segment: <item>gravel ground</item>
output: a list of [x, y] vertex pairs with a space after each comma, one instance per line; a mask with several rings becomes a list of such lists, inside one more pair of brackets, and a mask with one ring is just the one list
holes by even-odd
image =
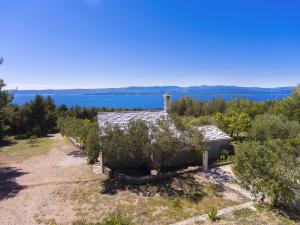
[[65, 144], [64, 140], [60, 134], [53, 135], [54, 143], [50, 152], [44, 155], [35, 156], [16, 164], [0, 164], [0, 225], [19, 225], [50, 224], [55, 222], [58, 224], [71, 224], [76, 218], [71, 202], [54, 193], [63, 188], [66, 190], [76, 188], [80, 183], [92, 181], [103, 178], [92, 173], [91, 166], [86, 164], [84, 159], [76, 148], [71, 145]]

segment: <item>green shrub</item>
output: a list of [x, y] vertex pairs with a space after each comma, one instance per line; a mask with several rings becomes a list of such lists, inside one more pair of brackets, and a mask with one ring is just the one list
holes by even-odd
[[210, 210], [208, 214], [209, 217], [211, 221], [215, 221], [219, 219], [220, 219], [217, 214], [218, 212], [216, 208], [214, 208]]
[[87, 139], [88, 137], [89, 131], [93, 125], [91, 121], [87, 119], [80, 119], [73, 117], [62, 117], [58, 119], [58, 126], [62, 135], [66, 136], [70, 138], [72, 137], [84, 147], [86, 147], [87, 143]]
[[211, 125], [216, 124], [216, 122], [214, 116], [201, 116], [197, 117], [193, 116], [180, 116], [174, 113], [175, 114], [171, 114], [171, 119], [174, 123], [177, 129], [181, 131], [188, 129], [196, 128], [197, 127], [207, 125]]
[[203, 143], [203, 136], [201, 132], [196, 129], [185, 129], [179, 132], [175, 129], [173, 121], [170, 119], [166, 120], [161, 120], [158, 126], [152, 127], [151, 132], [152, 135], [151, 140], [154, 140], [151, 147], [153, 154], [157, 156], [158, 160], [154, 161], [154, 167], [162, 169], [179, 165], [174, 165], [176, 157], [182, 153], [190, 156], [191, 160], [184, 164], [193, 164], [198, 163], [201, 158], [201, 152], [207, 147]]
[[9, 126], [9, 130], [12, 134], [19, 135], [26, 135], [31, 136], [29, 135], [45, 136], [49, 133], [54, 131], [56, 126], [56, 116], [55, 111], [56, 107], [54, 101], [50, 96], [46, 97], [41, 96], [37, 94], [34, 99], [28, 102], [23, 105], [11, 105], [9, 109], [9, 115], [7, 119], [7, 122]]
[[283, 102], [284, 108], [284, 112], [288, 117], [290, 119], [300, 122], [300, 85], [299, 83], [298, 85], [294, 90], [291, 96], [287, 97]]
[[283, 139], [287, 138], [294, 137], [300, 134], [300, 124], [296, 121], [290, 121], [286, 120], [283, 116], [270, 114], [262, 114], [264, 115], [259, 115], [254, 118], [256, 119], [252, 122], [251, 127], [249, 133], [252, 138], [260, 141], [264, 141], [270, 139]]
[[36, 135], [33, 135], [29, 137], [28, 144], [30, 144], [31, 147], [34, 147], [37, 142], [38, 138]]
[[211, 125], [216, 124], [216, 122], [214, 116], [201, 116], [197, 117], [189, 116], [184, 116], [180, 118], [182, 119], [182, 120], [185, 125], [186, 128], [190, 128], [202, 126], [207, 125]]
[[295, 190], [299, 189], [300, 172], [299, 163], [297, 159], [297, 154], [299, 154], [300, 145], [296, 146], [296, 142], [274, 140], [270, 140], [263, 143], [258, 141], [252, 141], [244, 142], [237, 147], [233, 169], [238, 180], [244, 185], [250, 188], [252, 194], [256, 197], [263, 203], [266, 198], [271, 199], [274, 206], [284, 205], [285, 206], [289, 206], [293, 200], [295, 195]]
[[113, 169], [120, 169], [130, 167], [146, 165], [150, 158], [151, 148], [151, 141], [149, 135], [149, 129], [145, 122], [141, 121], [131, 121], [128, 126], [127, 132], [124, 132], [120, 127], [116, 125], [112, 126], [108, 126], [101, 131], [103, 135], [101, 135], [100, 140], [101, 144], [101, 148], [107, 162]]
[[164, 121], [160, 121], [159, 125], [155, 127], [153, 126], [151, 131], [152, 135], [152, 140], [154, 140], [153, 144], [152, 145], [152, 151], [155, 156], [158, 156], [154, 162], [154, 167], [159, 168], [166, 168], [170, 166], [170, 164], [176, 155], [180, 150], [183, 146], [183, 141], [176, 137], [176, 129], [172, 129], [172, 121], [170, 120], [162, 120]]
[[221, 151], [220, 160], [221, 161], [227, 161], [229, 159], [230, 153], [228, 150], [224, 149]]
[[240, 134], [241, 133], [247, 131], [250, 125], [250, 119], [249, 115], [245, 112], [232, 111], [230, 112], [225, 114], [219, 113], [216, 114], [216, 119], [218, 127], [219, 127], [229, 134], [232, 138], [234, 134], [238, 138]]
[[203, 197], [204, 193], [202, 189], [203, 188], [198, 187], [196, 188], [190, 192], [189, 197], [190, 200], [194, 202], [197, 202]]
[[201, 161], [201, 154], [205, 146], [202, 141], [203, 140], [203, 136], [201, 132], [195, 129], [186, 129], [180, 132], [176, 129], [172, 120], [168, 119], [169, 120], [163, 120], [156, 126], [148, 126], [144, 121], [132, 121], [130, 122], [126, 131], [123, 130], [117, 125], [105, 127], [101, 132], [100, 141], [100, 147], [105, 158], [107, 165], [113, 169], [122, 169], [130, 167], [144, 167], [160, 169], [164, 169], [173, 166], [176, 157], [182, 153], [189, 155], [191, 160], [185, 163], [191, 165]]
[[99, 128], [97, 123], [95, 123], [89, 131], [88, 133], [87, 142], [87, 154], [88, 160], [91, 164], [92, 163], [98, 160], [97, 159], [101, 150], [100, 141], [100, 137]]

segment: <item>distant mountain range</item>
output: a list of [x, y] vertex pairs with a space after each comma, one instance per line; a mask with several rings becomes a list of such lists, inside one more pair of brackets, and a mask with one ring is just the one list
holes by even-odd
[[36, 95], [34, 94], [49, 95], [154, 95], [167, 93], [185, 95], [183, 94], [217, 95], [244, 95], [259, 95], [263, 94], [282, 95], [288, 95], [293, 91], [293, 87], [264, 88], [254, 87], [223, 86], [208, 86], [204, 85], [202, 86], [192, 86], [188, 87], [170, 86], [148, 86], [150, 87], [135, 86], [120, 88], [111, 88], [89, 89], [64, 89], [56, 90], [52, 89], [48, 90], [25, 90], [11, 91], [17, 94], [29, 94]]

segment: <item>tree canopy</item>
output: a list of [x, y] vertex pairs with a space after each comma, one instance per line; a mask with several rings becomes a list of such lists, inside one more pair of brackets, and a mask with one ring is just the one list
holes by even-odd
[[249, 136], [256, 140], [263, 141], [271, 139], [283, 139], [291, 137], [295, 137], [300, 134], [300, 124], [296, 121], [292, 121], [288, 120], [282, 115], [266, 114], [262, 114], [264, 115], [259, 115], [252, 121], [250, 130], [249, 131]]
[[240, 112], [232, 111], [231, 112], [227, 114], [217, 113], [216, 118], [218, 126], [226, 132], [232, 136], [235, 134], [238, 138], [240, 133], [245, 131], [249, 128], [250, 124], [250, 118], [248, 114], [244, 112], [238, 113]]
[[236, 150], [235, 163], [233, 169], [239, 181], [250, 188], [251, 192], [263, 203], [267, 197], [271, 198], [272, 202], [275, 206], [282, 204], [288, 206], [290, 206], [296, 194], [299, 189], [300, 169], [296, 155], [299, 150], [288, 142], [280, 140], [271, 140], [263, 143], [256, 141], [245, 142], [239, 145], [237, 151]]
[[3, 89], [6, 85], [2, 79], [0, 79], [0, 138], [2, 138], [5, 134], [8, 128], [6, 125], [6, 120], [9, 114], [8, 107], [9, 103], [11, 102], [12, 98], [11, 94], [7, 91], [3, 90]]
[[10, 128], [11, 133], [30, 136], [30, 135], [45, 136], [55, 128], [56, 122], [56, 117], [55, 113], [56, 107], [54, 101], [50, 96], [45, 98], [41, 96], [37, 95], [33, 100], [23, 106], [14, 106], [10, 109], [11, 111], [9, 118]]

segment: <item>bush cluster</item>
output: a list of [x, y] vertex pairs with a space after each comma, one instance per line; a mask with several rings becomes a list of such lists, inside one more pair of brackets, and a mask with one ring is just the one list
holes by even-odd
[[286, 118], [282, 115], [266, 114], [262, 114], [264, 115], [259, 115], [252, 121], [251, 126], [249, 133], [250, 137], [256, 140], [263, 141], [270, 139], [284, 139], [292, 137], [295, 137], [300, 134], [300, 124], [296, 121], [291, 121]]
[[113, 169], [120, 169], [136, 167], [143, 167], [161, 169], [184, 164], [191, 165], [199, 164], [201, 162], [202, 152], [205, 147], [202, 134], [195, 129], [189, 128], [183, 128], [179, 131], [176, 127], [173, 119], [163, 120], [157, 125], [147, 125], [144, 121], [136, 120], [132, 120], [128, 125], [126, 131], [117, 125], [107, 125], [104, 129], [99, 129], [98, 124], [86, 119], [80, 119], [73, 117], [58, 118], [58, 126], [62, 134], [67, 137], [73, 138], [85, 148], [89, 162], [92, 163], [98, 160], [99, 153], [102, 152], [106, 164]]
[[8, 116], [6, 122], [8, 127], [8, 132], [15, 135], [21, 135], [27, 137], [34, 135], [41, 136], [46, 136], [49, 132], [53, 132], [55, 130], [56, 122], [56, 116], [55, 112], [56, 108], [55, 104], [52, 98], [48, 97], [36, 96], [33, 100], [29, 102], [22, 106], [12, 105], [8, 106]]
[[[118, 125], [108, 126], [101, 130], [99, 135], [95, 135], [95, 130], [90, 132], [88, 140], [88, 154], [92, 157], [97, 157], [100, 150], [103, 154], [107, 165], [114, 169], [119, 169], [137, 167], [145, 167], [150, 168], [163, 169], [174, 166], [186, 164], [197, 164], [201, 159], [202, 151], [205, 147], [202, 141], [203, 139], [202, 135], [199, 131], [191, 129], [186, 129], [180, 132], [175, 128], [174, 123], [170, 120], [163, 120], [157, 125], [148, 126], [144, 121], [132, 121], [128, 124], [128, 129], [122, 130]], [[95, 161], [97, 158], [90, 158], [90, 161]], [[95, 142], [100, 143], [100, 145], [94, 144]]]
[[86, 147], [87, 145], [88, 136], [89, 132], [91, 129], [93, 124], [91, 120], [85, 119], [80, 119], [73, 117], [68, 117], [64, 118], [62, 117], [58, 119], [58, 126], [62, 135], [63, 135], [70, 138], [74, 138], [77, 142], [81, 144], [82, 147]]
[[257, 115], [251, 123], [251, 127], [249, 131], [249, 140], [243, 142], [237, 145], [234, 167], [235, 173], [239, 181], [249, 188], [254, 195], [263, 202], [267, 199], [271, 199], [274, 206], [291, 206], [300, 190], [300, 164], [299, 160], [300, 154], [300, 128], [298, 111], [300, 106], [300, 86], [297, 87], [292, 96], [283, 101], [283, 106], [289, 110], [282, 114], [274, 114], [266, 113], [261, 115]]
[[297, 192], [300, 188], [299, 179], [300, 181], [300, 169], [298, 160], [300, 155], [300, 138], [295, 139], [279, 140], [268, 140], [264, 142], [254, 141], [248, 141], [241, 144], [238, 147], [235, 158], [234, 171], [239, 181], [250, 188], [251, 192], [263, 203], [267, 198], [271, 199], [274, 206], [284, 205], [285, 206], [290, 206]]

